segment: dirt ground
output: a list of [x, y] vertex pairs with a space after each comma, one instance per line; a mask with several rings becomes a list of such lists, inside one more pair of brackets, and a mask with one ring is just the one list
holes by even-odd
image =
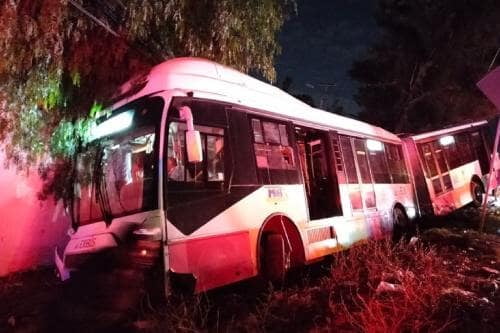
[[[62, 283], [56, 278], [53, 268], [45, 268], [11, 275], [0, 280], [0, 332], [164, 332], [171, 331], [194, 332], [246, 332], [335, 331], [350, 332], [449, 331], [500, 332], [500, 212], [491, 206], [484, 235], [476, 232], [479, 215], [476, 209], [466, 208], [446, 218], [423, 221], [419, 232], [407, 243], [371, 242], [340, 254], [328, 261], [293, 272], [285, 285], [278, 287], [264, 286], [258, 281], [249, 281], [201, 295], [173, 297], [166, 302], [158, 302], [145, 290], [139, 287], [144, 284], [144, 278], [132, 270], [124, 270], [108, 275], [78, 277], [70, 283]], [[94, 279], [99, 279], [99, 286], [106, 285], [114, 288], [97, 288]]]

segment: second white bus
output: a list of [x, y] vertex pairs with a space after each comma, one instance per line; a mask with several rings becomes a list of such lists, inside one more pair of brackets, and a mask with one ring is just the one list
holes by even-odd
[[[490, 166], [491, 148], [493, 139], [487, 121], [479, 121], [434, 131], [409, 136], [404, 139], [408, 162], [411, 166], [411, 172], [413, 176], [419, 210], [419, 215], [445, 215], [459, 208], [471, 203], [479, 208], [484, 199]], [[490, 187], [494, 191], [497, 182], [495, 178]]]

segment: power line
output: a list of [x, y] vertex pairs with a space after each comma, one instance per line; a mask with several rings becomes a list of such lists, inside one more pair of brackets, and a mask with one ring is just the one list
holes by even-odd
[[107, 24], [100, 20], [82, 7], [81, 5], [72, 0], [68, 0], [70, 4], [71, 4], [91, 19], [96, 23], [101, 26], [114, 36], [117, 37], [121, 37], [118, 33], [111, 29]]
[[[141, 41], [136, 41], [142, 46], [138, 48], [138, 47], [132, 43], [126, 38], [115, 31], [105, 22], [101, 20], [73, 0], [68, 0], [74, 7], [85, 15], [89, 18], [114, 36], [114, 37], [119, 38], [125, 41], [127, 45], [146, 58], [156, 63], [164, 59], [162, 56], [150, 48], [145, 42]], [[125, 7], [121, 1], [116, 0], [119, 6], [121, 6], [123, 10]], [[148, 50], [149, 54], [143, 51], [144, 49]]]
[[488, 72], [490, 72], [494, 64], [495, 63], [498, 56], [500, 52], [500, 47], [499, 47], [496, 52], [496, 53], [491, 62], [488, 69]]

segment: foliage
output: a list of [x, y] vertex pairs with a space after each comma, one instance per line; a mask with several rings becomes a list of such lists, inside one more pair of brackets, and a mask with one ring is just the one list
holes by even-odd
[[277, 33], [283, 24], [287, 14], [295, 10], [295, 1], [287, 0], [236, 0], [221, 0], [217, 1], [207, 0], [174, 0], [170, 1], [142, 0], [130, 0], [127, 5], [127, 16], [131, 18], [126, 23], [127, 31], [141, 40], [148, 41], [149, 50], [155, 53], [165, 55], [180, 55], [205, 57], [233, 67], [245, 73], [255, 69], [272, 82], [275, 78], [274, 58], [281, 50], [276, 38]]
[[476, 82], [485, 75], [492, 60], [499, 46], [498, 31], [500, 31], [500, 3], [495, 0], [474, 1], [468, 0], [379, 0], [376, 16], [382, 34], [363, 60], [356, 62], [350, 72], [351, 76], [361, 83], [356, 98], [358, 103], [362, 108], [361, 118], [365, 120], [399, 132], [410, 132], [440, 127], [447, 124], [468, 120], [483, 118], [495, 112], [493, 107], [476, 87]]
[[[0, 2], [0, 101], [0, 141], [4, 141], [7, 158], [20, 169], [26, 170], [42, 158], [69, 159], [78, 145], [85, 142], [86, 130], [90, 125], [89, 111], [96, 102], [108, 99], [117, 86], [128, 78], [167, 58], [181, 56], [201, 56], [229, 65], [246, 72], [255, 71], [271, 81], [275, 76], [273, 61], [280, 50], [276, 36], [285, 19], [295, 8], [295, 0], [202, 0], [143, 0], [113, 1], [5, 0]], [[57, 162], [52, 167], [68, 168]], [[85, 12], [95, 16], [99, 22], [90, 18]], [[57, 173], [63, 178], [71, 175]]]

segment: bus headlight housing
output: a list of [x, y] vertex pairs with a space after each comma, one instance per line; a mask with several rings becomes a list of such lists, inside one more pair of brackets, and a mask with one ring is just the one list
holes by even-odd
[[416, 211], [415, 207], [407, 207], [406, 210], [407, 215], [409, 219], [414, 219], [416, 216]]

